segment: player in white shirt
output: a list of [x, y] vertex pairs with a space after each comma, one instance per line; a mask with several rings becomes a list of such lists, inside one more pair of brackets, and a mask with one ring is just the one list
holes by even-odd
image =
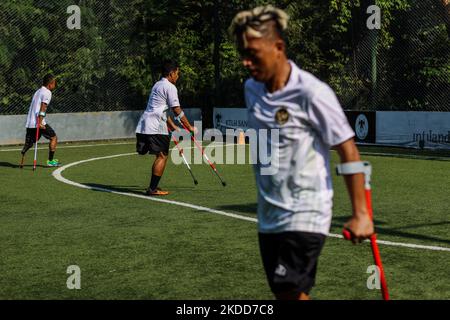
[[152, 174], [149, 187], [146, 192], [147, 195], [156, 196], [161, 196], [168, 195], [169, 191], [163, 191], [157, 187], [164, 172], [168, 157], [170, 142], [170, 135], [168, 129], [168, 124], [172, 132], [179, 129], [170, 118], [167, 113], [171, 109], [176, 119], [192, 132], [196, 130], [189, 122], [180, 106], [177, 89], [175, 85], [179, 77], [180, 70], [178, 64], [173, 61], [165, 61], [162, 66], [162, 78], [153, 87], [150, 94], [146, 110], [141, 116], [136, 128], [137, 143], [136, 146], [137, 152], [142, 155], [149, 153], [157, 156], [152, 167]]
[[[271, 175], [262, 174], [262, 164], [258, 162], [254, 167], [258, 191], [258, 228], [260, 251], [269, 284], [277, 299], [296, 299], [307, 300], [314, 284], [318, 259], [331, 224], [333, 190], [329, 165], [329, 150], [332, 146], [337, 150], [342, 163], [361, 160], [353, 138], [354, 134], [332, 89], [313, 75], [301, 69], [286, 57], [284, 32], [287, 27], [288, 17], [286, 12], [268, 5], [237, 13], [230, 27], [230, 31], [235, 37], [244, 67], [248, 69], [252, 77], [245, 84], [245, 98], [248, 111], [249, 127], [257, 129], [279, 130], [279, 141], [268, 139], [267, 150], [276, 150], [271, 156], [277, 170]], [[344, 225], [351, 233], [355, 243], [367, 238], [374, 233], [373, 224], [366, 209], [363, 174], [344, 176], [353, 207], [353, 217]]]
[[39, 124], [40, 124], [38, 141], [42, 135], [43, 136], [50, 141], [49, 144], [49, 154], [47, 162], [47, 166], [56, 167], [60, 165], [59, 161], [54, 156], [57, 145], [57, 137], [55, 132], [51, 126], [47, 124], [45, 119], [48, 106], [50, 103], [52, 96], [52, 92], [50, 92], [56, 88], [56, 80], [54, 76], [48, 73], [43, 79], [43, 86], [34, 93], [30, 106], [26, 122], [26, 132], [25, 143], [21, 153], [22, 157], [20, 167], [23, 168], [24, 161], [26, 152], [31, 148], [36, 141], [37, 121], [39, 117]]

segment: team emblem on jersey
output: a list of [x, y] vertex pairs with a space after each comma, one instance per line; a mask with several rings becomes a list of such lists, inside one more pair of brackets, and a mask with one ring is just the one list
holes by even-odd
[[289, 114], [286, 108], [284, 107], [282, 107], [276, 112], [275, 117], [276, 122], [280, 125], [284, 125], [289, 119]]

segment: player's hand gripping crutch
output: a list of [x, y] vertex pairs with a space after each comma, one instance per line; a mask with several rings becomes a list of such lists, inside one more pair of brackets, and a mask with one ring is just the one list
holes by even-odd
[[[185, 157], [183, 149], [178, 145], [178, 142], [175, 137], [171, 134], [173, 140], [175, 144], [177, 149], [179, 150], [179, 154], [182, 156], [183, 160], [183, 161], [186, 165], [190, 173], [195, 185], [199, 184], [193, 173], [191, 168], [188, 163], [186, 158]], [[174, 132], [170, 129], [168, 129], [170, 134], [171, 133]]]
[[215, 166], [210, 160], [205, 153], [204, 150], [195, 138], [194, 134], [192, 134], [186, 126], [180, 121], [179, 121], [183, 127], [187, 132], [189, 132], [191, 139], [195, 144], [201, 152], [203, 157], [206, 159], [209, 165], [217, 176], [221, 182], [224, 187], [226, 186], [226, 183], [222, 178], [218, 172], [216, 167]]
[[33, 167], [33, 171], [37, 170], [36, 169], [37, 163], [37, 156], [38, 144], [39, 136], [40, 124], [40, 120], [39, 116], [37, 116], [36, 121], [36, 138], [34, 154]]
[[[370, 182], [372, 170], [371, 164], [368, 162], [347, 162], [349, 163], [338, 164], [336, 170], [338, 175], [351, 175], [359, 173], [363, 173], [365, 178], [365, 191], [366, 203], [367, 207], [370, 217], [373, 222], [373, 213], [371, 197], [371, 187]], [[385, 276], [380, 254], [379, 249], [377, 243], [377, 238], [375, 233], [370, 236], [370, 241], [374, 260], [379, 272], [380, 277], [381, 287], [382, 296], [384, 300], [389, 300], [389, 295]], [[352, 236], [351, 231], [347, 229], [343, 229], [343, 235], [346, 240], [351, 240]]]

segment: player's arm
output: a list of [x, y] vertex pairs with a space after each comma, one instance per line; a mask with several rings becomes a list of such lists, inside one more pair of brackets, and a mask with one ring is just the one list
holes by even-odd
[[48, 105], [46, 103], [42, 102], [41, 105], [40, 110], [38, 115], [39, 119], [40, 128], [43, 129], [45, 129], [45, 125], [42, 124], [44, 119], [46, 115], [47, 107]]
[[169, 116], [167, 119], [167, 124], [169, 127], [171, 131], [180, 131], [180, 129], [173, 121]]
[[185, 116], [183, 111], [180, 106], [176, 106], [172, 108], [172, 110], [175, 116], [175, 119], [179, 122], [191, 132], [195, 132], [196, 130], [194, 126], [192, 126], [186, 116]]
[[191, 132], [196, 133], [196, 128], [190, 124], [181, 107], [180, 108], [180, 103], [178, 98], [178, 94], [177, 90], [175, 86], [170, 86], [168, 90], [168, 104], [173, 113], [175, 117], [174, 118], [177, 122], [182, 124], [182, 126], [189, 130]]
[[[364, 173], [357, 173], [359, 174], [348, 175], [344, 175], [345, 182], [351, 199], [353, 215], [351, 219], [345, 224], [345, 228], [351, 231], [353, 238], [353, 242], [358, 242], [371, 236], [374, 232], [373, 222], [369, 215], [366, 204], [364, 185]], [[360, 161], [360, 155], [353, 138], [352, 138], [334, 147], [337, 151], [340, 157], [341, 163], [353, 162]]]

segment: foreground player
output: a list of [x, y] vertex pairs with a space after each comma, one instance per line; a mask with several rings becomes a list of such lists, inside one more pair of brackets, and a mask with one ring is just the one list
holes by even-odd
[[49, 146], [49, 153], [47, 162], [47, 166], [52, 167], [58, 167], [60, 164], [58, 160], [53, 158], [57, 147], [57, 137], [55, 132], [50, 125], [47, 124], [45, 119], [48, 106], [50, 103], [52, 96], [52, 92], [56, 87], [56, 80], [54, 76], [48, 73], [43, 79], [43, 86], [35, 92], [33, 96], [26, 122], [26, 133], [25, 144], [21, 152], [22, 157], [20, 167], [21, 169], [23, 166], [26, 152], [31, 148], [36, 141], [37, 119], [39, 122], [39, 134], [38, 141], [42, 135], [43, 136], [50, 141]]
[[162, 66], [162, 78], [153, 86], [146, 109], [139, 121], [136, 130], [137, 142], [136, 149], [139, 154], [144, 155], [147, 153], [157, 155], [152, 167], [152, 174], [149, 186], [146, 192], [147, 195], [156, 196], [161, 196], [168, 195], [169, 191], [164, 191], [157, 188], [162, 175], [163, 175], [168, 158], [170, 140], [170, 136], [167, 127], [169, 124], [171, 131], [180, 130], [166, 114], [171, 107], [176, 119], [192, 132], [196, 129], [191, 125], [181, 109], [178, 97], [177, 89], [175, 85], [179, 77], [179, 67], [177, 63], [173, 61], [165, 61]]
[[[258, 192], [258, 222], [260, 251], [270, 287], [277, 299], [293, 299], [308, 300], [310, 291], [314, 285], [318, 260], [331, 224], [333, 191], [329, 166], [329, 148], [335, 147], [343, 163], [361, 160], [353, 139], [354, 134], [332, 89], [313, 75], [301, 69], [286, 57], [284, 33], [287, 27], [288, 17], [285, 12], [268, 5], [241, 12], [235, 16], [229, 30], [235, 37], [244, 67], [248, 69], [252, 77], [245, 84], [245, 95], [250, 128], [258, 129], [279, 130], [280, 139], [272, 159], [278, 158], [277, 173], [270, 176], [261, 174], [261, 162], [254, 166]], [[344, 177], [353, 207], [353, 216], [346, 224], [346, 228], [351, 231], [355, 243], [367, 238], [374, 233], [373, 224], [368, 214], [365, 201], [363, 173]], [[266, 150], [273, 150], [270, 144]]]

